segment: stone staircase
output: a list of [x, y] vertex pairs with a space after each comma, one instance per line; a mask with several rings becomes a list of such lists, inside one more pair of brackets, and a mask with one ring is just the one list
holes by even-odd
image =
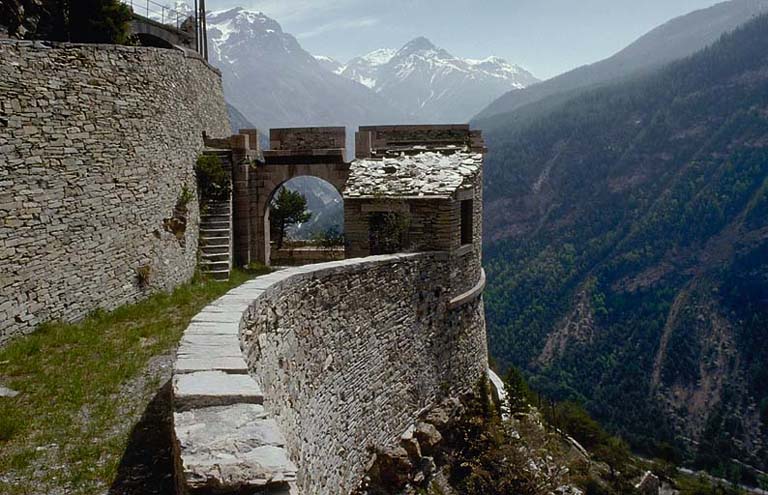
[[202, 272], [207, 274], [216, 280], [224, 281], [229, 280], [232, 264], [231, 247], [232, 245], [231, 200], [210, 202], [201, 210], [200, 236], [199, 240], [200, 250], [200, 268]]

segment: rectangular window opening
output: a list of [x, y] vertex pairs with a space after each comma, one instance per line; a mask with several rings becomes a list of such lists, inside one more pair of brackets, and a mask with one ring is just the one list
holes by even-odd
[[408, 220], [405, 215], [395, 212], [375, 212], [370, 215], [369, 220], [369, 242], [371, 255], [392, 254], [404, 251], [407, 245]]
[[464, 245], [473, 244], [473, 200], [465, 200], [461, 202], [461, 244]]

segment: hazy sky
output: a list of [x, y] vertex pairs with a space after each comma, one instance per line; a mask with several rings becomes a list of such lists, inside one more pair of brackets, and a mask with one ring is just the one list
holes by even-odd
[[490, 55], [499, 55], [530, 70], [539, 78], [547, 78], [586, 63], [590, 63], [609, 56], [652, 28], [678, 15], [716, 4], [720, 0], [206, 0], [207, 9], [216, 10], [238, 6], [261, 11], [279, 21], [285, 31], [295, 35], [306, 50], [317, 55], [328, 55], [343, 61], [381, 47], [398, 48], [414, 37], [423, 36], [457, 56], [472, 58], [483, 58]]

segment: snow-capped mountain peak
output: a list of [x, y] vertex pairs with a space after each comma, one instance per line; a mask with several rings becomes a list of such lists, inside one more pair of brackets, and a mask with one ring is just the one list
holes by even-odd
[[377, 74], [380, 67], [388, 63], [396, 54], [398, 50], [388, 49], [379, 49], [362, 56], [354, 58], [345, 65], [336, 71], [336, 73], [373, 89], [376, 85]]
[[334, 73], [334, 61], [328, 57], [314, 57], [303, 49], [295, 37], [283, 30], [277, 21], [260, 12], [237, 8], [228, 10], [207, 13], [210, 62], [221, 71], [225, 97], [242, 115], [252, 125], [264, 130], [274, 127], [317, 125], [366, 125], [382, 122], [404, 121], [405, 116], [374, 92]]
[[239, 7], [227, 10], [215, 11], [207, 13], [207, 28], [211, 55], [215, 61], [232, 64], [240, 60], [235, 54], [242, 55], [244, 50], [258, 50], [260, 54], [276, 56], [282, 54], [303, 59], [304, 64], [313, 59], [300, 46], [298, 42], [292, 35], [284, 33], [279, 23], [261, 12], [248, 10]]
[[416, 37], [397, 50], [381, 49], [353, 59], [344, 67], [335, 69], [336, 73], [367, 86], [391, 101], [397, 106], [417, 119], [426, 121], [430, 120], [463, 122], [471, 117], [477, 104], [481, 107], [500, 95], [512, 89], [522, 88], [539, 81], [526, 70], [499, 57], [493, 56], [481, 59], [462, 59], [437, 46], [425, 37]]
[[496, 98], [512, 89], [525, 86], [537, 80], [528, 72], [497, 57], [469, 60], [457, 57], [423, 37], [415, 38], [397, 50], [384, 48], [350, 60], [345, 66], [328, 56], [313, 56], [304, 50], [294, 36], [283, 31], [279, 23], [260, 12], [239, 8], [208, 13], [207, 20], [211, 63], [222, 71], [225, 95], [255, 126], [321, 125], [342, 123], [367, 124], [389, 122], [456, 123], [465, 122]]
[[387, 63], [394, 57], [398, 50], [384, 48], [373, 51], [361, 57], [365, 61], [372, 65], [378, 66], [383, 65]]
[[539, 81], [529, 72], [518, 65], [511, 64], [501, 57], [492, 56], [484, 59], [465, 59], [471, 66], [492, 76], [515, 81], [514, 87], [519, 88], [524, 88]]
[[438, 49], [430, 40], [424, 37], [417, 37], [404, 45], [398, 52], [398, 54], [408, 54], [421, 51], [437, 51]]
[[345, 66], [342, 63], [331, 57], [320, 55], [315, 55], [314, 57], [321, 66], [327, 70], [336, 74], [341, 74]]

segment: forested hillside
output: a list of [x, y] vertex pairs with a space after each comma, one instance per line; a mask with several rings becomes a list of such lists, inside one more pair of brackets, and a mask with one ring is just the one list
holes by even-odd
[[486, 162], [486, 261], [489, 283], [486, 300], [492, 355], [503, 364], [514, 364], [525, 369], [534, 387], [556, 398], [580, 400], [599, 419], [639, 448], [655, 454], [671, 452], [664, 442], [683, 448], [698, 465], [733, 476], [742, 468], [728, 460], [733, 456], [764, 469], [768, 466], [768, 102], [768, 17], [762, 16], [694, 56], [653, 74], [594, 90], [554, 104], [539, 118], [532, 109], [527, 120], [512, 117], [485, 134], [491, 151]]

